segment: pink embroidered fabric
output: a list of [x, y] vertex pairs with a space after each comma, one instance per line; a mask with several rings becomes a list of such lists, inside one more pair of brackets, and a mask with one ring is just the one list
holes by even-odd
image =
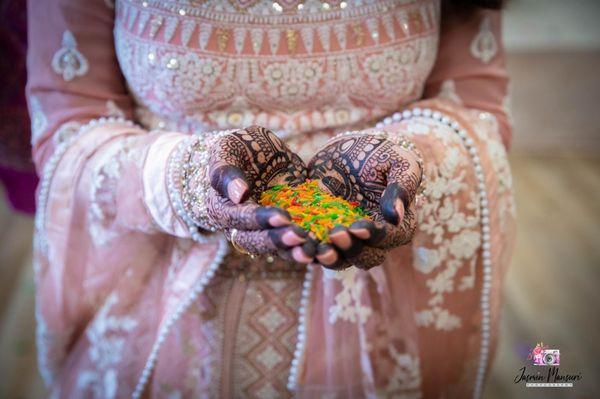
[[[36, 166], [43, 180], [38, 191], [35, 239], [39, 364], [51, 393], [61, 397], [320, 397], [343, 398], [382, 397], [479, 397], [496, 343], [502, 279], [510, 258], [514, 232], [514, 205], [505, 148], [510, 141], [506, 77], [498, 11], [476, 11], [463, 20], [441, 14], [439, 0], [254, 1], [96, 0], [29, 3], [29, 21], [51, 21], [29, 24], [28, 95]], [[419, 228], [412, 244], [393, 251], [384, 264], [366, 272], [353, 268], [338, 272], [263, 259], [252, 261], [232, 251], [218, 233], [206, 244], [193, 241], [169, 198], [168, 161], [177, 144], [187, 135], [257, 124], [273, 130], [307, 161], [331, 134], [348, 129], [368, 129], [387, 116], [384, 131], [410, 136], [423, 154], [427, 179], [418, 209]], [[389, 117], [396, 111], [431, 108], [405, 119]]]

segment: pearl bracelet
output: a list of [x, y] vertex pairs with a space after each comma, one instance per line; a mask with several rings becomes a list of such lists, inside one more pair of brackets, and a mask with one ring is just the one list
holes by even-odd
[[193, 135], [183, 140], [177, 147], [169, 160], [168, 175], [169, 179], [168, 186], [169, 196], [176, 213], [186, 224], [194, 241], [203, 243], [207, 241], [208, 237], [205, 232], [217, 232], [217, 227], [209, 217], [206, 201], [210, 187], [208, 175], [208, 165], [210, 154], [209, 149], [212, 144], [222, 137], [235, 130], [227, 130], [225, 131], [215, 131], [201, 135]]

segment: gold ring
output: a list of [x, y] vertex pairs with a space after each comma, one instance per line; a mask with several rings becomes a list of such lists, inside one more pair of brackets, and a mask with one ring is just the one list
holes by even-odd
[[239, 252], [243, 254], [248, 256], [253, 259], [257, 257], [257, 255], [250, 252], [241, 247], [240, 245], [235, 242], [235, 238], [238, 232], [239, 231], [235, 228], [231, 230], [231, 235], [230, 242], [235, 249]]

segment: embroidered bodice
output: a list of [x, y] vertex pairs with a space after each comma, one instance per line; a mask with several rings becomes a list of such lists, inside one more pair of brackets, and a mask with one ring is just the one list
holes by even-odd
[[389, 0], [307, 1], [285, 0], [278, 1], [254, 0], [202, 0], [160, 1], [119, 0], [116, 4], [115, 32], [117, 56], [129, 88], [137, 104], [138, 119], [149, 127], [166, 127], [186, 131], [197, 131], [201, 129], [238, 127], [257, 124], [288, 133], [308, 132], [325, 128], [342, 128], [361, 125], [395, 111], [405, 104], [419, 98], [436, 56], [439, 22], [439, 0]]

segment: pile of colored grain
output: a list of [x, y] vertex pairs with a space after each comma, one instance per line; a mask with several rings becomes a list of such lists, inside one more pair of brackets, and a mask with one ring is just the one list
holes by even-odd
[[277, 185], [261, 193], [260, 204], [267, 206], [276, 206], [288, 211], [294, 223], [305, 229], [314, 233], [319, 240], [326, 241], [330, 230], [337, 225], [347, 226], [360, 219], [369, 218], [357, 202], [350, 202], [327, 193], [320, 189], [316, 181], [307, 181], [295, 187], [287, 185]]

